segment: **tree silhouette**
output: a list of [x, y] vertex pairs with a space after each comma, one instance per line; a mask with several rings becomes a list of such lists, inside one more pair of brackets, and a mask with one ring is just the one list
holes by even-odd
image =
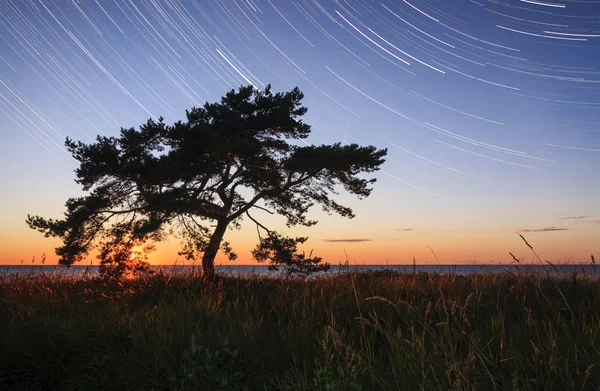
[[[257, 209], [284, 216], [288, 227], [298, 225], [311, 226], [318, 222], [307, 219], [306, 212], [317, 203], [327, 212], [350, 218], [354, 217], [353, 211], [332, 199], [338, 185], [360, 198], [368, 197], [372, 189], [368, 187], [376, 179], [360, 179], [359, 173], [378, 171], [388, 150], [367, 146], [333, 144], [316, 146], [293, 144], [287, 141], [302, 140], [309, 136], [312, 129], [299, 118], [308, 110], [300, 105], [303, 95], [297, 87], [287, 93], [273, 93], [269, 84], [263, 92], [249, 86], [230, 91], [219, 102], [186, 111], [187, 121], [168, 126], [161, 119], [149, 120], [138, 129], [121, 129], [120, 138], [97, 136], [95, 143], [89, 145], [66, 138], [65, 145], [80, 165], [76, 171], [76, 181], [89, 195], [67, 199], [65, 219], [57, 220], [28, 215], [27, 222], [31, 228], [63, 240], [62, 246], [56, 248], [60, 264], [68, 266], [83, 259], [92, 248], [99, 248], [101, 263], [107, 268], [115, 266], [117, 273], [137, 266], [124, 266], [133, 247], [160, 241], [170, 235], [178, 235], [184, 240], [181, 254], [193, 260], [201, 254], [204, 273], [209, 276], [214, 275], [214, 259], [220, 249], [231, 259], [238, 257], [227, 242], [222, 241], [227, 227], [238, 228], [245, 216], [257, 225], [260, 242], [253, 254], [258, 261], [269, 259], [275, 264], [296, 265], [305, 271], [317, 266], [320, 259], [294, 254], [297, 243], [303, 243], [306, 238], [286, 238], [264, 226], [251, 214]], [[263, 238], [260, 229], [267, 233]]]

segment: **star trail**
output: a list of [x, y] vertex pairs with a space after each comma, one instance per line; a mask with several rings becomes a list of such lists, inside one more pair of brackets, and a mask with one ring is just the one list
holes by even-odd
[[[548, 245], [549, 257], [577, 257], [598, 249], [600, 226], [582, 220], [560, 220], [565, 215], [599, 216], [600, 173], [600, 1], [466, 0], [355, 1], [279, 0], [3, 0], [0, 4], [0, 201], [0, 239], [5, 247], [28, 230], [23, 222], [27, 213], [60, 215], [65, 197], [73, 196], [73, 171], [78, 165], [63, 145], [65, 136], [91, 143], [97, 135], [117, 135], [121, 127], [137, 127], [149, 118], [164, 117], [168, 124], [183, 118], [186, 109], [219, 99], [227, 90], [250, 84], [261, 90], [269, 82], [277, 92], [298, 86], [305, 94], [306, 120], [314, 129], [308, 143], [354, 142], [388, 148], [389, 153], [372, 196], [357, 211], [357, 222], [332, 222], [327, 230], [339, 229], [342, 237], [371, 235], [368, 242], [357, 245], [367, 248], [381, 241], [409, 246], [434, 245], [445, 231], [462, 232], [464, 247], [470, 234], [493, 231], [485, 241], [491, 250], [482, 251], [479, 256], [503, 260], [510, 249], [494, 243], [517, 232], [537, 233]], [[555, 256], [552, 237], [572, 242]], [[467, 252], [447, 251], [453, 262], [464, 260]], [[415, 231], [398, 233], [396, 226], [414, 225]], [[542, 227], [559, 226], [561, 232], [547, 232]], [[380, 245], [389, 254], [395, 254], [391, 244]], [[313, 236], [317, 241], [322, 233], [316, 226]]]

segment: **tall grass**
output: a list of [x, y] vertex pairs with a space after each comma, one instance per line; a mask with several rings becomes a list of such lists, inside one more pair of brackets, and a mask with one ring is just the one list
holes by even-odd
[[196, 273], [181, 275], [163, 273], [122, 281], [107, 281], [92, 277], [70, 277], [66, 275], [0, 276], [0, 390], [208, 390], [212, 389], [363, 390], [600, 390], [600, 280], [591, 278], [567, 278], [519, 273], [457, 275], [382, 271], [342, 274], [306, 280], [286, 278], [221, 276], [211, 281]]

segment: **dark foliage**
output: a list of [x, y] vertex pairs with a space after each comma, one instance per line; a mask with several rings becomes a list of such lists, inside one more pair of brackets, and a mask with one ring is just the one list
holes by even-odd
[[267, 237], [261, 239], [255, 250], [252, 251], [253, 258], [260, 262], [268, 260], [271, 260], [272, 264], [269, 268], [271, 270], [278, 270], [278, 266], [284, 266], [287, 272], [291, 274], [309, 275], [313, 273], [329, 270], [330, 265], [327, 263], [321, 263], [322, 258], [318, 257], [312, 257], [312, 250], [308, 257], [303, 253], [296, 253], [298, 243], [302, 244], [309, 238], [305, 237], [297, 237], [299, 238], [284, 237], [276, 233], [272, 233]]
[[250, 214], [258, 210], [285, 216], [288, 226], [300, 225], [311, 226], [317, 222], [307, 218], [307, 210], [317, 203], [327, 212], [350, 218], [354, 217], [352, 210], [336, 202], [331, 196], [340, 185], [348, 192], [364, 199], [371, 193], [369, 186], [376, 179], [361, 179], [358, 174], [377, 171], [388, 151], [373, 146], [343, 145], [298, 146], [288, 141], [307, 139], [311, 128], [299, 118], [308, 110], [300, 105], [303, 95], [297, 88], [285, 93], [272, 93], [269, 85], [263, 92], [249, 86], [228, 92], [218, 103], [207, 103], [202, 107], [186, 111], [187, 119], [168, 127], [160, 117], [157, 122], [151, 119], [138, 129], [121, 129], [120, 138], [98, 136], [95, 143], [89, 145], [66, 138], [66, 147], [80, 164], [76, 172], [76, 180], [89, 194], [83, 197], [68, 199], [65, 219], [57, 220], [28, 215], [27, 224], [46, 235], [62, 238], [63, 244], [55, 250], [62, 265], [68, 266], [83, 259], [94, 247], [99, 247], [101, 263], [117, 274], [126, 270], [134, 270], [137, 265], [121, 266], [123, 262], [131, 258], [128, 254], [134, 247], [163, 240], [167, 235], [178, 235], [183, 241], [182, 255], [194, 260], [201, 252], [203, 269], [209, 275], [214, 274], [214, 259], [219, 250], [224, 251], [231, 260], [237, 257], [228, 243], [222, 240], [227, 227], [239, 228], [243, 217], [247, 217], [268, 234], [255, 251], [261, 261], [270, 254], [287, 266], [295, 263], [315, 265], [318, 261], [290, 253], [300, 241], [286, 238], [269, 230]]

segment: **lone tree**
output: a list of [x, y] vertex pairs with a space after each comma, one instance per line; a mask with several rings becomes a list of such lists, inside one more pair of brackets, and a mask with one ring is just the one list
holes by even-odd
[[227, 227], [240, 228], [241, 218], [246, 217], [256, 224], [260, 242], [252, 254], [259, 261], [270, 259], [273, 265], [296, 266], [300, 271], [318, 268], [320, 259], [295, 253], [297, 243], [303, 243], [307, 238], [287, 238], [267, 228], [252, 215], [253, 211], [260, 210], [285, 216], [288, 227], [298, 225], [311, 226], [318, 222], [307, 219], [306, 213], [313, 204], [320, 204], [324, 211], [352, 218], [354, 212], [331, 198], [339, 185], [360, 198], [368, 197], [372, 189], [368, 185], [376, 181], [359, 178], [359, 173], [378, 171], [388, 150], [367, 146], [334, 144], [317, 146], [292, 144], [289, 140], [303, 140], [309, 136], [312, 129], [299, 118], [308, 110], [300, 105], [303, 95], [297, 87], [287, 93], [272, 93], [270, 85], [262, 92], [249, 85], [229, 92], [219, 102], [186, 111], [187, 121], [168, 126], [159, 117], [158, 122], [151, 119], [138, 129], [121, 129], [120, 138], [97, 136], [95, 143], [89, 145], [66, 138], [65, 145], [80, 165], [76, 171], [76, 181], [90, 195], [67, 199], [65, 219], [57, 220], [28, 215], [27, 222], [30, 227], [50, 236], [59, 237], [64, 243], [56, 249], [60, 264], [67, 266], [81, 260], [94, 248], [99, 248], [99, 256], [103, 270], [117, 275], [143, 266], [132, 253], [134, 247], [163, 240], [169, 235], [180, 235], [183, 241], [182, 255], [194, 260], [202, 254], [203, 272], [209, 276], [214, 275], [214, 259], [220, 249], [231, 259], [238, 257], [223, 239]]

